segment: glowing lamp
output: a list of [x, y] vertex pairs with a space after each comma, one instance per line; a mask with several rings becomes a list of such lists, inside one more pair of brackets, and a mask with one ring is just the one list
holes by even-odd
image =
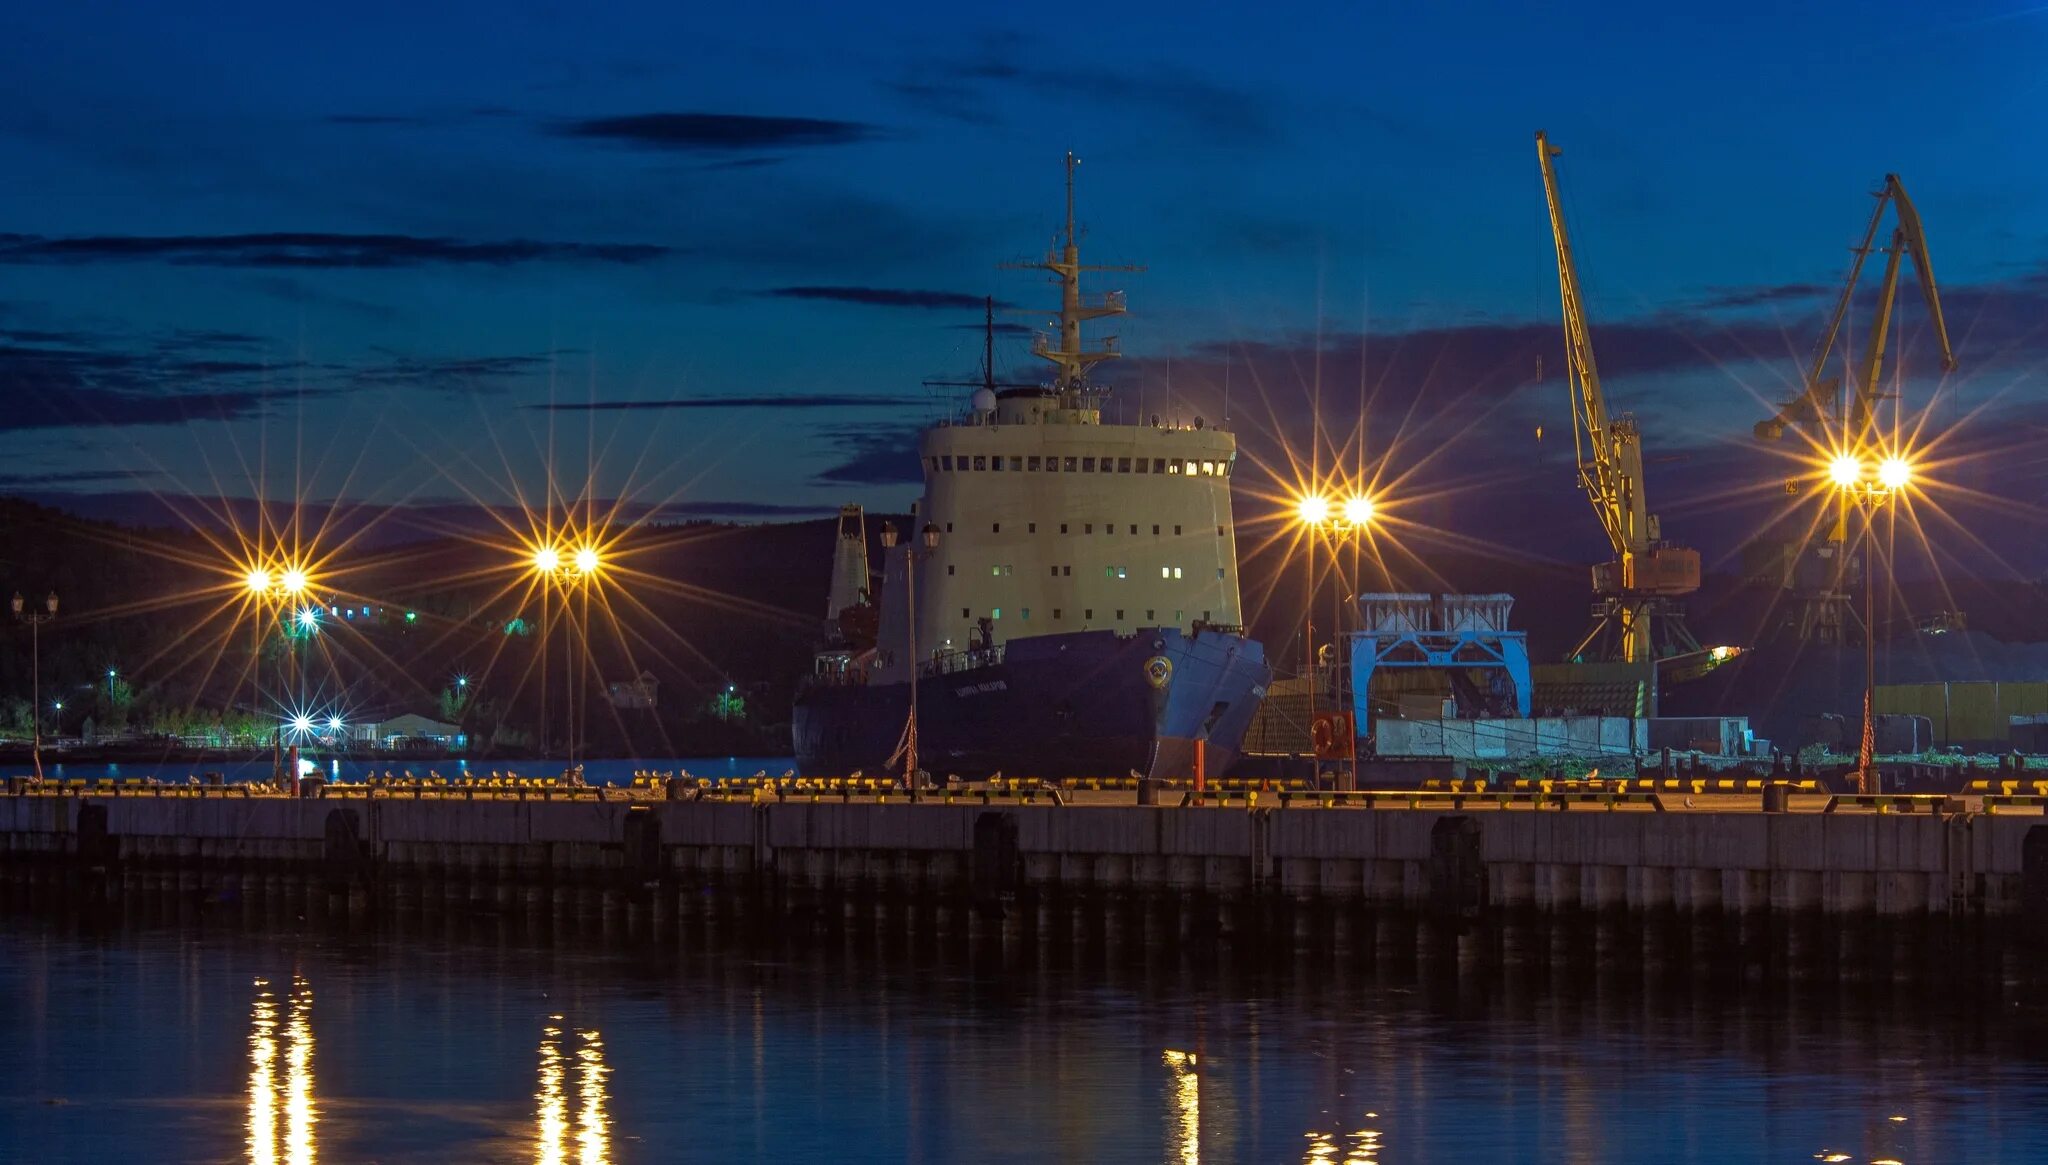
[[1297, 517], [1303, 523], [1309, 525], [1320, 525], [1328, 519], [1330, 511], [1330, 504], [1328, 499], [1320, 495], [1309, 495], [1300, 500], [1297, 507]]
[[307, 588], [307, 574], [300, 568], [290, 568], [283, 572], [279, 580], [280, 587], [288, 594], [300, 594]]
[[308, 715], [298, 714], [292, 718], [290, 725], [295, 732], [303, 733], [311, 731], [312, 721]]
[[332, 716], [327, 720], [327, 725], [330, 731], [339, 732], [343, 727], [343, 720], [338, 716]]
[[272, 588], [273, 581], [270, 571], [260, 566], [247, 571], [244, 581], [247, 590], [252, 593], [259, 594], [268, 592]]
[[1375, 515], [1375, 506], [1371, 499], [1362, 495], [1353, 495], [1345, 500], [1342, 511], [1345, 523], [1354, 527], [1364, 527], [1370, 524]]
[[541, 548], [533, 554], [533, 566], [542, 573], [552, 573], [560, 568], [560, 554], [556, 549], [550, 546]]
[[574, 565], [577, 573], [587, 575], [596, 571], [599, 566], [599, 556], [597, 550], [588, 546], [577, 549], [574, 556]]
[[1837, 487], [1846, 488], [1856, 485], [1861, 479], [1863, 470], [1862, 463], [1856, 457], [1844, 454], [1836, 457], [1829, 464], [1829, 477]]
[[1878, 481], [1885, 489], [1894, 491], [1905, 488], [1912, 479], [1912, 470], [1910, 465], [1904, 458], [1892, 457], [1881, 462], [1878, 471]]

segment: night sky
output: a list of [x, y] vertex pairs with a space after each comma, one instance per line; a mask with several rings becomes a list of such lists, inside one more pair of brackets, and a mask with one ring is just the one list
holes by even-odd
[[[1148, 267], [1095, 285], [1129, 290], [1118, 409], [1216, 421], [1227, 409], [1252, 458], [1286, 478], [1287, 450], [1343, 449], [1357, 430], [1393, 510], [1446, 538], [1571, 560], [1595, 556], [1600, 539], [1573, 482], [1555, 274], [1531, 134], [1553, 134], [1610, 394], [1644, 421], [1665, 527], [1725, 565], [1757, 512], [1780, 502], [1788, 449], [1760, 450], [1749, 431], [1796, 380], [1886, 171], [1900, 173], [1925, 219], [1962, 370], [1938, 385], [1917, 294], [1902, 289], [1906, 402], [1948, 483], [1949, 553], [1973, 563], [2041, 570], [2048, 337], [2048, 157], [2038, 146], [2048, 95], [2048, 11], [1883, 2], [1839, 5], [1230, 6], [736, 5], [9, 5], [0, 37], [0, 489], [105, 512], [142, 495], [249, 495], [423, 506], [533, 498], [551, 468], [569, 488], [702, 516], [817, 515], [846, 499], [899, 508], [915, 493], [911, 436], [958, 400], [922, 382], [975, 374], [983, 295], [1011, 309], [1052, 303], [1040, 275], [996, 268], [1043, 251], [1058, 218], [1061, 154], [1078, 153], [1087, 258]], [[1046, 315], [1005, 311], [998, 374], [1032, 373], [1022, 329]]]

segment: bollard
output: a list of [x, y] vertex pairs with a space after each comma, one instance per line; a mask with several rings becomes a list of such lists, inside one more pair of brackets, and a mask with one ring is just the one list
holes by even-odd
[[1762, 795], [1762, 811], [1766, 813], [1784, 813], [1788, 811], [1790, 787], [1780, 783], [1773, 783], [1765, 786]]
[[1137, 795], [1137, 804], [1143, 806], [1156, 806], [1158, 802], [1158, 793], [1160, 782], [1154, 777], [1141, 777], [1138, 782]]

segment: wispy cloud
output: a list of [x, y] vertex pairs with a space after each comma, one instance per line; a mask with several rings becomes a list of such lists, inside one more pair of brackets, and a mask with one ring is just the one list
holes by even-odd
[[924, 403], [922, 399], [912, 397], [839, 394], [796, 394], [781, 396], [719, 396], [661, 399], [538, 403], [524, 406], [529, 409], [556, 412], [653, 411], [723, 409], [801, 410], [912, 405]]
[[610, 141], [652, 150], [713, 153], [834, 146], [858, 143], [881, 136], [878, 127], [859, 122], [832, 119], [695, 112], [656, 112], [574, 120], [554, 126], [553, 132], [564, 137]]
[[812, 482], [823, 485], [876, 485], [911, 484], [923, 481], [916, 450], [922, 426], [897, 424], [871, 424], [831, 430], [823, 433], [823, 439], [843, 459], [813, 476]]
[[921, 62], [882, 86], [900, 99], [934, 114], [970, 124], [983, 125], [1002, 122], [1007, 93], [1021, 90], [1048, 101], [1072, 102], [1116, 110], [1153, 123], [1168, 122], [1191, 131], [1201, 140], [1239, 145], [1267, 144], [1280, 136], [1280, 122], [1267, 98], [1217, 81], [1206, 73], [1178, 67], [1121, 62], [1112, 67], [1058, 66], [1040, 63], [1050, 58], [1022, 35], [1006, 34], [988, 38], [978, 55], [965, 59], [934, 59]]
[[764, 297], [835, 302], [869, 306], [923, 309], [928, 310], [982, 308], [987, 304], [987, 297], [966, 293], [945, 291], [861, 286], [792, 286], [771, 289], [761, 292]]
[[672, 254], [669, 247], [646, 244], [575, 243], [520, 239], [489, 241], [387, 234], [352, 234], [317, 232], [270, 232], [248, 234], [160, 236], [122, 235], [55, 237], [0, 233], [0, 264], [79, 265], [112, 262], [162, 262], [177, 265], [230, 267], [383, 269], [435, 265], [505, 266], [539, 262], [589, 262], [641, 265]]

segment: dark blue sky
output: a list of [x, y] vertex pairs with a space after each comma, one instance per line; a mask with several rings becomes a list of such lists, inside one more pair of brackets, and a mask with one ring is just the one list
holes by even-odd
[[[10, 5], [0, 33], [0, 490], [63, 493], [266, 493], [377, 502], [502, 501], [546, 472], [577, 481], [594, 458], [597, 490], [739, 516], [906, 502], [909, 434], [944, 409], [920, 381], [971, 374], [979, 355], [978, 296], [1036, 306], [1047, 292], [1034, 276], [995, 267], [1043, 248], [1057, 219], [1061, 152], [1078, 152], [1090, 258], [1149, 265], [1129, 277], [1127, 409], [1217, 415], [1227, 365], [1233, 418], [1262, 462], [1308, 446], [1318, 365], [1327, 426], [1351, 434], [1366, 383], [1368, 447], [1417, 498], [1414, 519], [1572, 558], [1599, 549], [1571, 477], [1552, 256], [1530, 135], [1553, 133], [1612, 396], [1644, 418], [1667, 527], [1694, 515], [1710, 563], [1732, 555], [1737, 493], [1782, 476], [1748, 437], [1810, 346], [1884, 172], [1900, 172], [1925, 218], [1963, 367], [1933, 414], [1958, 479], [2000, 497], [1977, 506], [2041, 535], [2042, 455], [1975, 452], [2042, 436], [2041, 356], [2048, 351], [2048, 160], [2037, 144], [2048, 93], [2048, 12], [1993, 5], [1332, 5], [1325, 7], [842, 5], [183, 5]], [[1903, 309], [1909, 371], [1933, 371], [1912, 297]], [[1028, 370], [1022, 339], [1004, 337], [1005, 374]], [[1908, 407], [1925, 405], [1932, 381], [1911, 379]]]

